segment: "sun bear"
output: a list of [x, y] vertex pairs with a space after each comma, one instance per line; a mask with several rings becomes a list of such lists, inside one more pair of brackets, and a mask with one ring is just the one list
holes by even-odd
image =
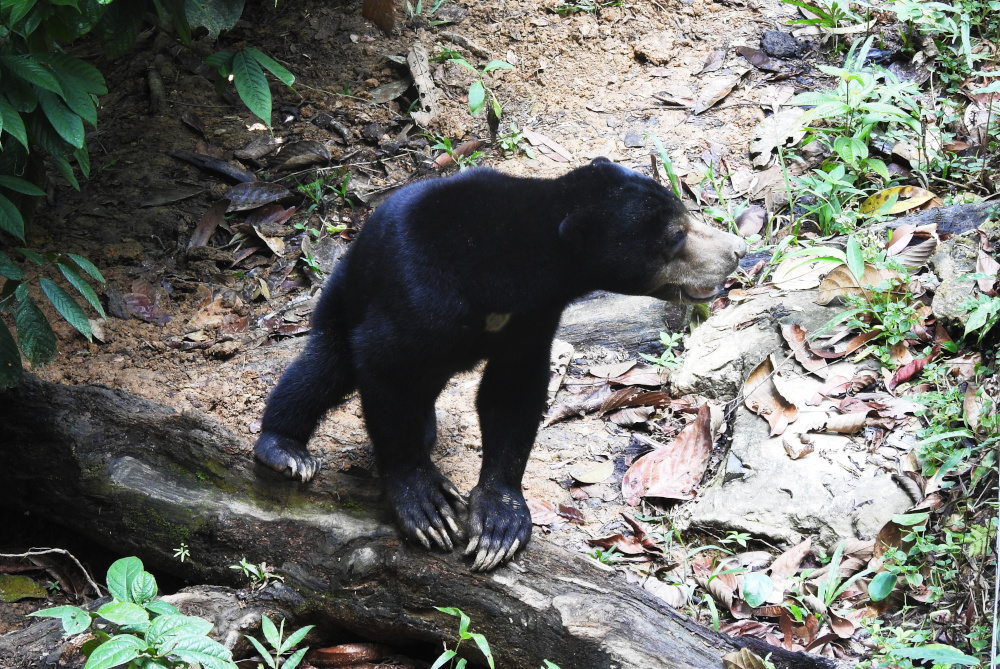
[[[520, 486], [546, 402], [550, 349], [563, 309], [573, 300], [596, 290], [698, 303], [713, 298], [747, 249], [741, 238], [695, 221], [669, 189], [638, 173], [601, 158], [555, 179], [518, 178], [485, 168], [470, 169], [449, 178], [427, 180], [401, 188], [374, 212], [326, 283], [312, 318], [312, 331], [305, 349], [288, 367], [268, 399], [255, 452], [258, 461], [293, 478], [311, 479], [320, 467], [306, 445], [323, 415], [357, 389], [381, 481], [401, 532], [407, 539], [449, 550], [464, 537], [452, 504], [468, 508], [466, 554], [477, 553], [472, 569], [486, 571], [510, 559], [531, 537], [531, 518]], [[430, 460], [436, 437], [435, 400], [453, 374], [469, 369], [487, 360], [476, 402], [481, 427], [483, 456], [480, 479], [466, 500]]]

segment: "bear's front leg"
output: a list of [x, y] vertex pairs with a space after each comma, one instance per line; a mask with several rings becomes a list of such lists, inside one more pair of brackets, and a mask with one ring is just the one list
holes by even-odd
[[551, 344], [559, 317], [559, 312], [512, 319], [491, 353], [479, 390], [477, 402], [483, 441], [483, 462], [479, 482], [470, 495], [469, 543], [464, 554], [477, 553], [472, 570], [487, 571], [508, 560], [529, 542], [531, 531], [531, 518], [521, 488], [524, 472], [546, 403]]
[[430, 375], [415, 374], [425, 378], [417, 383], [410, 376], [414, 371], [408, 368], [405, 376], [393, 373], [375, 374], [370, 367], [361, 371], [360, 389], [365, 420], [388, 502], [404, 537], [418, 542], [429, 550], [433, 544], [445, 551], [453, 550], [455, 540], [461, 540], [464, 536], [454, 514], [452, 503], [465, 507], [465, 500], [458, 490], [432, 463], [430, 455], [436, 439], [436, 424], [434, 402], [448, 377], [429, 380]]

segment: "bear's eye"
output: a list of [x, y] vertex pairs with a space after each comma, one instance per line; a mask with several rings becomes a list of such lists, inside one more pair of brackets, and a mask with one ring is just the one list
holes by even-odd
[[674, 257], [680, 253], [686, 241], [687, 233], [685, 229], [671, 231], [667, 234], [661, 249], [665, 258], [670, 259]]

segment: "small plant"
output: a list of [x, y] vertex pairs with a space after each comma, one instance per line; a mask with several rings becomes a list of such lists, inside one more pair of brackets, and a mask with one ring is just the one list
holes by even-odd
[[182, 542], [179, 547], [175, 549], [174, 553], [174, 557], [178, 559], [182, 563], [186, 561], [190, 556], [190, 552], [187, 544]]
[[430, 139], [435, 142], [430, 148], [442, 151], [449, 155], [454, 162], [458, 165], [460, 170], [477, 165], [478, 161], [484, 154], [480, 151], [475, 151], [467, 155], [459, 151], [458, 148], [453, 146], [450, 138], [444, 137], [435, 137], [431, 135], [425, 135]]
[[[75, 606], [60, 606], [28, 614], [32, 616], [57, 618], [61, 620], [65, 634], [71, 636], [90, 630], [94, 638], [81, 645], [81, 651], [88, 659], [83, 669], [111, 669], [115, 667], [152, 667], [181, 669], [193, 664], [209, 669], [237, 669], [227, 648], [207, 636], [213, 627], [212, 623], [199, 617], [182, 615], [176, 607], [156, 597], [157, 589], [155, 578], [144, 570], [141, 560], [133, 556], [118, 560], [110, 566], [107, 576], [107, 586], [113, 600], [92, 613]], [[94, 623], [101, 618], [107, 623]]]
[[312, 253], [307, 251], [308, 252], [303, 253], [302, 258], [303, 263], [311, 270], [319, 274], [323, 274], [323, 271], [319, 265], [318, 261]]
[[[495, 669], [494, 659], [487, 639], [480, 633], [474, 633], [469, 631], [471, 621], [468, 615], [459, 609], [451, 607], [435, 607], [438, 611], [460, 618], [459, 629], [459, 640], [454, 649], [445, 648], [444, 652], [432, 664], [431, 669], [438, 669], [454, 659], [457, 655], [457, 651], [463, 641], [471, 640], [475, 643], [486, 659], [490, 669]], [[459, 658], [454, 665], [455, 669], [464, 669], [467, 663], [464, 658]]]
[[287, 86], [291, 87], [295, 79], [294, 75], [281, 65], [258, 49], [251, 47], [246, 47], [235, 54], [227, 51], [219, 51], [206, 58], [206, 64], [217, 69], [223, 81], [232, 81], [240, 97], [254, 115], [263, 120], [267, 127], [271, 128], [272, 97], [264, 70], [265, 69]]
[[263, 562], [258, 565], [251, 563], [245, 557], [240, 560], [239, 564], [233, 565], [229, 565], [231, 569], [242, 571], [249, 580], [251, 589], [256, 589], [263, 588], [271, 582], [276, 581], [280, 582], [284, 580], [283, 576], [273, 573], [273, 568]]
[[497, 140], [503, 150], [508, 153], [516, 154], [519, 152], [523, 153], [530, 159], [535, 159], [535, 154], [519, 129], [515, 123], [511, 122], [509, 125], [509, 132], [502, 133], [497, 136]]
[[595, 547], [589, 552], [585, 554], [604, 565], [612, 565], [621, 561], [625, 556], [617, 550], [613, 545], [610, 549], [603, 549], [600, 547]]
[[598, 0], [576, 0], [575, 2], [571, 1], [565, 1], [560, 5], [556, 7], [554, 11], [561, 15], [569, 15], [577, 13], [599, 13], [601, 9], [612, 7], [619, 7], [623, 5], [623, 0], [610, 0], [602, 2]]
[[679, 347], [683, 338], [683, 333], [669, 333], [661, 331], [659, 335], [660, 342], [666, 349], [657, 357], [643, 353], [639, 354], [644, 358], [659, 368], [676, 369], [680, 367], [682, 363], [680, 357], [675, 354], [674, 349]]
[[469, 86], [468, 97], [470, 112], [475, 117], [485, 106], [488, 94], [495, 118], [499, 120], [502, 115], [502, 110], [494, 92], [486, 87], [483, 78], [485, 74], [498, 69], [514, 69], [514, 65], [502, 60], [492, 60], [480, 71], [459, 55], [447, 58], [448, 62], [453, 62], [475, 73], [478, 79]]
[[295, 669], [301, 662], [309, 647], [301, 648], [282, 661], [282, 656], [292, 650], [306, 635], [315, 626], [311, 625], [302, 628], [291, 634], [285, 640], [283, 631], [285, 619], [281, 620], [280, 627], [276, 627], [267, 615], [262, 615], [261, 620], [262, 631], [267, 642], [273, 650], [273, 654], [268, 652], [264, 645], [252, 636], [246, 637], [256, 649], [270, 669]]
[[967, 338], [978, 331], [977, 341], [981, 343], [984, 336], [991, 331], [1000, 319], [1000, 297], [991, 297], [983, 293], [979, 293], [974, 297], [969, 297], [961, 307], [968, 315], [963, 337]]
[[828, 608], [853, 584], [859, 579], [865, 577], [871, 573], [870, 568], [858, 572], [846, 580], [842, 581], [839, 573], [843, 550], [843, 543], [839, 543], [836, 548], [829, 564], [827, 576], [819, 583], [817, 596]]
[[650, 138], [653, 143], [662, 166], [667, 176], [674, 195], [680, 199], [682, 194], [679, 180], [674, 171], [670, 157], [660, 139], [655, 135], [649, 135]]
[[[422, 15], [424, 10], [423, 4], [423, 0], [417, 0], [415, 5], [408, 0], [405, 6], [407, 15], [410, 20]], [[428, 16], [433, 16], [444, 4], [447, 0], [436, 0], [428, 12]], [[437, 21], [431, 20], [430, 25], [434, 26], [446, 23], [448, 21]]]

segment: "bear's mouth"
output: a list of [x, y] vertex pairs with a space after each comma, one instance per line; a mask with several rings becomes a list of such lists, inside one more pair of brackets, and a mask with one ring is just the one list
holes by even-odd
[[709, 287], [703, 287], [686, 285], [679, 288], [686, 299], [695, 302], [706, 302], [720, 295], [723, 291], [722, 286], [717, 285]]

